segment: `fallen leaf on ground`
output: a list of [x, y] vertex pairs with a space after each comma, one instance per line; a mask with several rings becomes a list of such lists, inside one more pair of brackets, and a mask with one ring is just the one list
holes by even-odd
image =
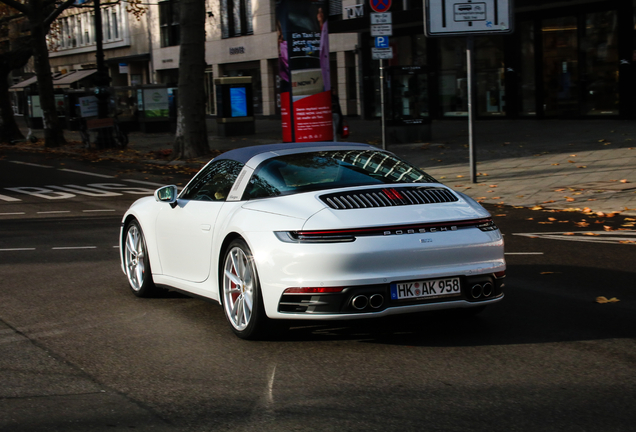
[[548, 200], [550, 201], [545, 201], [542, 203], [553, 203], [556, 201], [552, 200]]
[[566, 197], [566, 202], [571, 202], [575, 201], [575, 199], [570, 197]]
[[533, 210], [543, 210], [544, 208], [542, 206], [538, 205], [535, 206], [530, 209]]
[[523, 198], [525, 196], [523, 195], [518, 195], [515, 197], [519, 198]]
[[583, 233], [583, 235], [588, 236], [599, 236], [599, 234], [591, 232], [586, 232], [588, 233]]
[[568, 233], [563, 233], [563, 235], [572, 236], [575, 234], [572, 232], [566, 232]]
[[587, 168], [587, 166], [577, 166], [577, 168], [582, 169], [583, 168]]
[[554, 218], [551, 217], [547, 219], [550, 221], [555, 221], [558, 219]]
[[620, 180], [621, 183], [628, 183], [629, 181], [625, 179]]
[[597, 303], [602, 304], [619, 302], [620, 300], [615, 297], [608, 299], [607, 298], [603, 296], [600, 296], [595, 299], [596, 304]]
[[576, 163], [574, 161], [570, 160], [567, 161], [570, 163]]
[[457, 178], [462, 178], [465, 176], [461, 175], [457, 175]]
[[505, 214], [498, 214], [494, 216], [498, 217], [504, 217], [508, 215]]
[[610, 226], [604, 225], [603, 227], [605, 231], [614, 231], [614, 229]]
[[558, 166], [561, 164], [557, 163], [554, 163], [550, 165], [554, 166]]

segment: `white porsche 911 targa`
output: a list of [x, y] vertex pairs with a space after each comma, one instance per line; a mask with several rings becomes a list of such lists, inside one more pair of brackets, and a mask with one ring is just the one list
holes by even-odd
[[234, 334], [245, 339], [261, 338], [280, 320], [333, 320], [369, 318], [429, 310], [460, 308], [473, 312], [502, 299], [505, 268], [503, 237], [487, 211], [472, 199], [449, 188], [390, 153], [366, 144], [332, 143], [295, 143], [256, 146], [229, 151], [213, 159], [178, 193], [177, 186], [166, 186], [135, 202], [123, 217], [120, 238], [121, 264], [134, 294], [141, 297], [153, 295], [158, 289], [171, 289], [214, 300], [221, 304]]

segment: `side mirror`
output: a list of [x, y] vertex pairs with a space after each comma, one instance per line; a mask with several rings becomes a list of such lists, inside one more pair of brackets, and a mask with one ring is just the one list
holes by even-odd
[[155, 200], [158, 202], [165, 202], [170, 204], [173, 209], [176, 205], [178, 193], [177, 187], [174, 184], [169, 186], [165, 186], [156, 190], [154, 193]]

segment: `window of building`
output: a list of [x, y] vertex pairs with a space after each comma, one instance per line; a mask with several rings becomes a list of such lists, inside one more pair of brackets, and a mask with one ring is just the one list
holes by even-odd
[[619, 101], [618, 80], [619, 76], [618, 33], [618, 15], [616, 10], [585, 14], [585, 35], [581, 45], [584, 50], [586, 83], [587, 87], [584, 93], [583, 108], [583, 114], [590, 115], [618, 115]]
[[[93, 45], [96, 43], [95, 24], [95, 17], [93, 12], [83, 12], [77, 14], [59, 18], [58, 49], [69, 49]], [[124, 25], [125, 17], [122, 13], [121, 5], [117, 4], [108, 7], [102, 8], [102, 33], [104, 42], [116, 42], [123, 40], [125, 27]]]
[[180, 44], [179, 9], [179, 0], [167, 0], [159, 3], [160, 37], [161, 47], [175, 46]]
[[536, 94], [535, 63], [535, 34], [533, 21], [527, 21], [519, 24], [518, 29], [521, 41], [521, 54], [520, 58], [521, 66], [519, 74], [520, 78], [519, 94], [521, 103], [520, 110], [521, 115], [528, 116], [532, 116], [536, 115]]
[[221, 14], [222, 38], [234, 37], [253, 34], [252, 7], [252, 0], [221, 0]]

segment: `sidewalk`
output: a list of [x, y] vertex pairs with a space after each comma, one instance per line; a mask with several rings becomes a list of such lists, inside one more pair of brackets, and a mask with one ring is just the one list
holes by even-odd
[[[475, 142], [478, 178], [475, 184], [471, 183], [469, 162], [467, 119], [453, 119], [432, 122], [432, 141], [425, 143], [399, 144], [387, 143], [387, 149], [427, 172], [446, 184], [484, 203], [574, 211], [621, 212], [625, 215], [636, 215], [636, 122], [623, 120], [497, 120], [477, 121], [475, 127]], [[257, 119], [256, 134], [236, 137], [218, 137], [215, 118], [208, 120], [209, 145], [212, 150], [226, 151], [233, 148], [281, 142], [281, 121], [274, 119]], [[130, 132], [129, 148], [143, 154], [171, 149], [174, 136], [169, 133], [152, 133]], [[347, 118], [351, 134], [347, 141], [368, 143], [381, 147], [381, 122]], [[66, 140], [79, 141], [79, 132], [65, 131]], [[177, 163], [203, 164], [207, 158], [195, 161], [177, 161]], [[35, 130], [34, 134], [40, 138], [43, 132]]]

